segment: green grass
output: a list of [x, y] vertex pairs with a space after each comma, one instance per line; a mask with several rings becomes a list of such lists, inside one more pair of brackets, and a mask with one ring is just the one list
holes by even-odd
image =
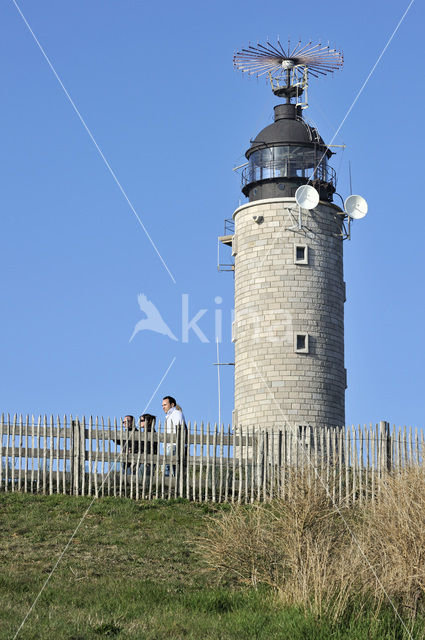
[[[295, 608], [284, 608], [270, 590], [237, 589], [230, 584], [217, 586], [212, 575], [206, 573], [194, 551], [194, 540], [203, 530], [207, 517], [216, 516], [221, 509], [180, 501], [147, 503], [115, 498], [105, 498], [96, 500], [19, 634], [18, 639], [47, 639], [80, 640], [105, 638], [132, 639], [206, 639], [371, 640], [397, 640], [408, 637], [390, 611], [383, 611], [376, 620], [370, 611], [352, 615], [338, 625], [314, 618]], [[1, 529], [0, 534], [1, 573], [0, 578], [0, 639], [13, 637], [92, 499], [61, 496], [40, 496], [17, 494], [0, 494]]]

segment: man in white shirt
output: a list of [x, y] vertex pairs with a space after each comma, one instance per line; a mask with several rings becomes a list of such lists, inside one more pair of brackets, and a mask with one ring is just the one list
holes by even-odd
[[[165, 429], [166, 433], [177, 434], [177, 426], [185, 424], [185, 419], [181, 407], [177, 408], [176, 399], [170, 396], [165, 396], [162, 401], [162, 407], [165, 413]], [[176, 454], [176, 444], [171, 443], [167, 443], [166, 448], [166, 454], [167, 456]], [[165, 467], [165, 475], [167, 478], [170, 474], [170, 465], [166, 464]], [[176, 472], [176, 465], [172, 465], [172, 476], [175, 476]]]
[[183, 414], [181, 408], [177, 408], [177, 404], [175, 399], [170, 396], [165, 396], [162, 401], [162, 407], [165, 413], [165, 426], [167, 433], [177, 433], [177, 426], [185, 424], [185, 419]]

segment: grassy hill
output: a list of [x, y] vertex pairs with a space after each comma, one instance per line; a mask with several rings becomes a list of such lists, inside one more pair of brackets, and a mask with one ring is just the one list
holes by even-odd
[[[102, 638], [135, 639], [252, 639], [330, 639], [403, 638], [403, 631], [390, 611], [383, 610], [376, 619], [370, 610], [343, 625], [317, 619], [299, 609], [283, 607], [271, 590], [239, 588], [230, 582], [218, 586], [213, 573], [206, 571], [195, 551], [195, 540], [204, 530], [209, 519], [219, 517], [222, 508], [179, 501], [169, 502], [136, 502], [128, 499], [104, 498], [95, 501], [17, 637], [21, 639], [38, 639], [85, 640]], [[87, 497], [40, 496], [17, 494], [0, 494], [1, 523], [0, 538], [1, 571], [0, 580], [0, 639], [13, 638], [91, 501]]]

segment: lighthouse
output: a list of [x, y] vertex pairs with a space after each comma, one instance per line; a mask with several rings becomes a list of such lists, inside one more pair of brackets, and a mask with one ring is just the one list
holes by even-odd
[[234, 234], [231, 241], [234, 258], [235, 312], [232, 334], [235, 350], [235, 395], [233, 419], [234, 426], [274, 429], [288, 426], [341, 427], [345, 424], [345, 392], [347, 380], [344, 358], [344, 303], [346, 298], [343, 265], [343, 241], [347, 234], [348, 213], [335, 203], [336, 175], [330, 164], [333, 153], [316, 128], [307, 122], [303, 115], [307, 104], [306, 96], [309, 77], [332, 72], [342, 66], [342, 54], [330, 48], [311, 44], [284, 49], [279, 41], [276, 45], [269, 44], [252, 46], [235, 54], [234, 65], [245, 73], [268, 76], [273, 92], [280, 102], [274, 107], [274, 120], [254, 137], [245, 154], [247, 162], [242, 174], [242, 191], [248, 200], [233, 212]]

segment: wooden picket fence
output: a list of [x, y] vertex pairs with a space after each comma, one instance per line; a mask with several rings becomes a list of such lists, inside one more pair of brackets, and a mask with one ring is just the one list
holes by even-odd
[[379, 493], [381, 480], [388, 474], [399, 473], [411, 466], [424, 465], [424, 435], [422, 430], [392, 427], [385, 421], [375, 425], [329, 429], [283, 426], [279, 429], [266, 431], [252, 427], [232, 429], [228, 427], [199, 423], [188, 424], [187, 428], [179, 428], [177, 433], [168, 433], [160, 422], [152, 432], [126, 431], [116, 419], [91, 418], [15, 417], [1, 417], [0, 426], [1, 459], [0, 472], [0, 490], [47, 494], [59, 493], [77, 495], [124, 496], [136, 499], [167, 499], [181, 497], [196, 501], [231, 502], [245, 502], [264, 501], [288, 495], [294, 474], [304, 474], [312, 484], [322, 483], [336, 502], [353, 502], [374, 499]]

